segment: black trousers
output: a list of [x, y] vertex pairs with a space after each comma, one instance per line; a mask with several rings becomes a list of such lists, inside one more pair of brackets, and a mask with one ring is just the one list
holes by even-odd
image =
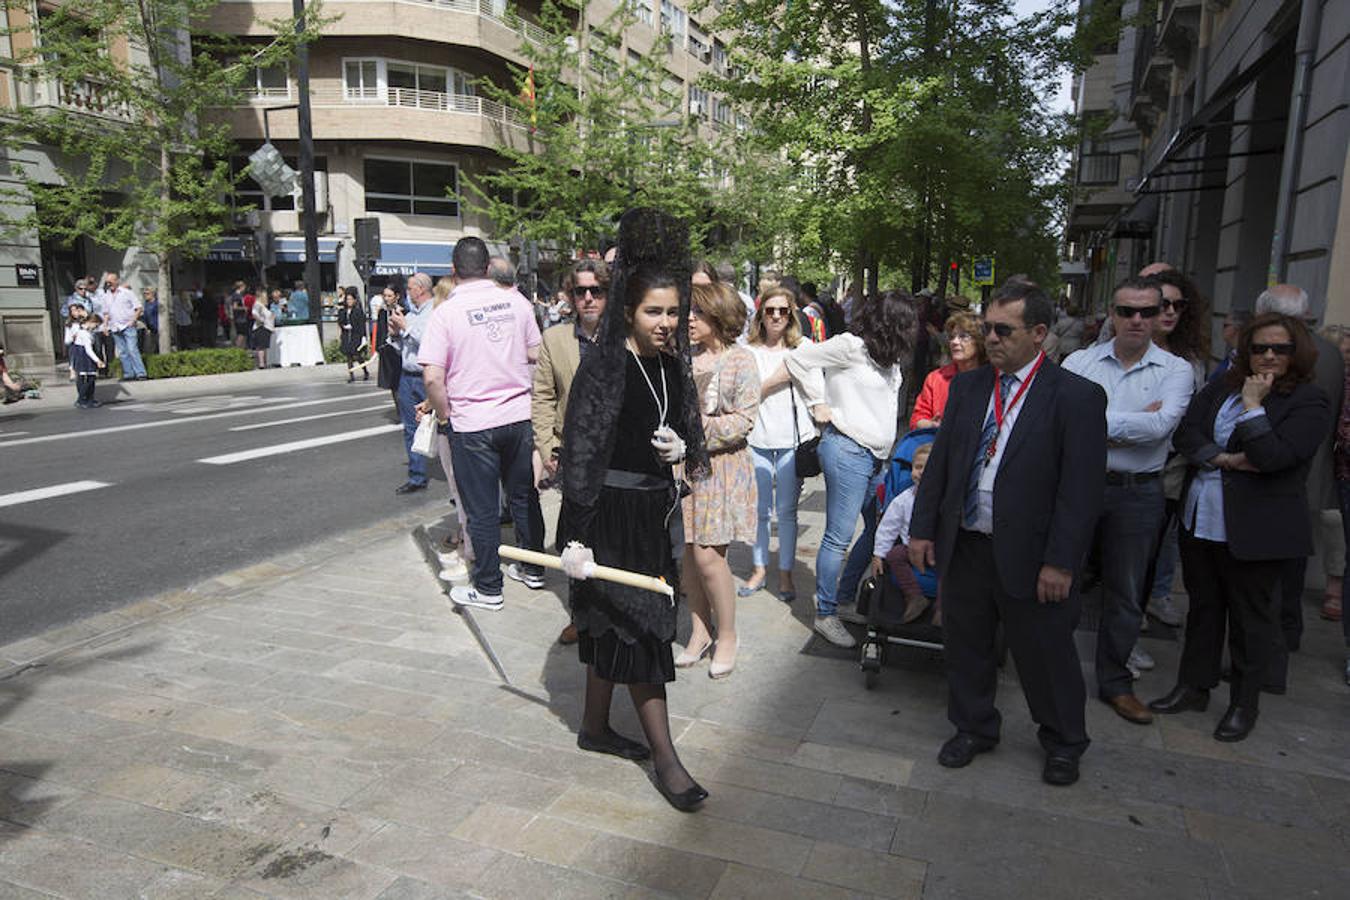
[[1086, 688], [1073, 635], [1081, 614], [1081, 599], [1076, 588], [1062, 604], [1040, 604], [1035, 597], [1019, 598], [1005, 593], [1000, 586], [990, 536], [962, 530], [958, 534], [951, 563], [942, 581], [944, 642], [949, 688], [948, 720], [961, 732], [997, 741], [1002, 718], [995, 706], [997, 680], [996, 633], [1000, 621], [1017, 669], [1026, 701], [1039, 730], [1038, 737], [1045, 751], [1082, 755], [1089, 743], [1085, 725]]
[[1234, 558], [1227, 544], [1197, 539], [1183, 526], [1179, 533], [1184, 582], [1190, 601], [1178, 678], [1179, 685], [1208, 690], [1219, 684], [1226, 628], [1232, 671], [1230, 705], [1256, 710], [1277, 640], [1281, 640], [1278, 586], [1284, 561], [1247, 561]]

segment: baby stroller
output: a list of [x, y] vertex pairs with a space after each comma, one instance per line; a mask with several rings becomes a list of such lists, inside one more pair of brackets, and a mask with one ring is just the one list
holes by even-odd
[[[900, 645], [940, 652], [944, 649], [941, 625], [933, 621], [937, 611], [938, 575], [931, 569], [924, 573], [913, 572], [915, 580], [931, 604], [915, 621], [905, 623], [906, 600], [893, 573], [888, 569], [879, 577], [870, 575], [860, 584], [856, 610], [868, 621], [866, 635], [860, 645], [860, 666], [864, 674], [864, 684], [869, 690], [876, 686], [890, 645]], [[913, 485], [911, 470], [916, 449], [935, 440], [937, 428], [911, 430], [897, 445], [888, 470], [878, 490], [878, 520], [883, 515], [886, 507], [893, 499]], [[1006, 657], [1000, 628], [995, 653], [1001, 661]]]

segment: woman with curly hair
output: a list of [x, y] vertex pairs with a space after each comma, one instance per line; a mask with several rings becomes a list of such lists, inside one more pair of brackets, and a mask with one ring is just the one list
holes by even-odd
[[[865, 298], [856, 309], [849, 333], [841, 334], [817, 344], [804, 343], [787, 355], [785, 367], [765, 381], [763, 390], [770, 390], [790, 375], [796, 387], [804, 393], [817, 421], [826, 422], [818, 450], [826, 487], [826, 523], [816, 559], [815, 631], [835, 646], [850, 648], [857, 643], [837, 618], [839, 580], [845, 556], [867, 496], [874, 492], [897, 437], [903, 371], [912, 361], [916, 321], [913, 301], [904, 291], [889, 291]], [[823, 373], [824, 392], [820, 393], [811, 372], [818, 369]]]
[[948, 317], [944, 328], [948, 341], [951, 362], [928, 374], [915, 404], [910, 423], [910, 429], [933, 428], [940, 426], [952, 379], [960, 372], [971, 370], [986, 363], [983, 332], [980, 317], [967, 312], [961, 312]]

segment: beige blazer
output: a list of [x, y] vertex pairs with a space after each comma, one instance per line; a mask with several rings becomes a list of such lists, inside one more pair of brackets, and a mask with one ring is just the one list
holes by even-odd
[[531, 407], [531, 418], [536, 448], [542, 461], [547, 461], [560, 446], [565, 419], [568, 395], [580, 363], [580, 350], [573, 323], [566, 322], [551, 327], [543, 332], [538, 360], [534, 371]]

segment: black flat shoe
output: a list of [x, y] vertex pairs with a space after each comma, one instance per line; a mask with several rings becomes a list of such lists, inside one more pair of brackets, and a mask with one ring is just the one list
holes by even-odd
[[990, 751], [996, 747], [997, 742], [989, 739], [963, 733], [958, 733], [943, 744], [938, 756], [939, 765], [949, 768], [960, 768], [969, 765], [977, 754]]
[[679, 811], [688, 813], [696, 811], [708, 797], [709, 793], [697, 783], [684, 791], [676, 793], [668, 789], [662, 781], [658, 774], [654, 779], [657, 789], [672, 807]]
[[582, 750], [607, 754], [634, 761], [641, 761], [650, 758], [650, 751], [646, 746], [610, 730], [600, 737], [592, 737], [583, 732], [578, 732], [577, 745]]
[[1236, 742], [1244, 740], [1253, 730], [1258, 714], [1258, 710], [1232, 706], [1226, 711], [1224, 716], [1214, 731], [1214, 738], [1221, 742]]
[[1059, 753], [1050, 753], [1046, 758], [1042, 775], [1044, 781], [1049, 784], [1057, 786], [1066, 786], [1074, 784], [1079, 778], [1079, 763], [1077, 758]]
[[1164, 714], [1172, 714], [1187, 711], [1203, 712], [1209, 707], [1209, 690], [1193, 689], [1179, 684], [1170, 693], [1163, 697], [1150, 702], [1147, 707], [1155, 713]]
[[406, 482], [395, 489], [395, 494], [408, 494], [426, 489], [427, 484], [417, 484], [410, 482]]

